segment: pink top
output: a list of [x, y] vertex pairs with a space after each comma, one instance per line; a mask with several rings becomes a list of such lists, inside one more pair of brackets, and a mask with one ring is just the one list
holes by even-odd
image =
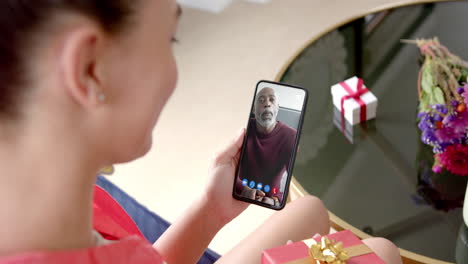
[[12, 256], [0, 257], [0, 264], [24, 264], [28, 263], [41, 264], [60, 264], [64, 263], [69, 264], [121, 264], [133, 263], [144, 264], [160, 264], [164, 263], [163, 259], [160, 255], [145, 238], [131, 218], [119, 204], [103, 189], [96, 185], [95, 188], [93, 205], [94, 223], [94, 228], [100, 235], [100, 239], [114, 240], [93, 248], [58, 251], [48, 251], [28, 252]]

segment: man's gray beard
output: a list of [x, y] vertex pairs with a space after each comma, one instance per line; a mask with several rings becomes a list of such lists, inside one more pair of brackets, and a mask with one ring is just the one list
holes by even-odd
[[270, 127], [276, 123], [276, 118], [269, 119], [263, 120], [260, 118], [258, 120], [257, 118], [257, 123], [261, 126], [265, 128], [269, 128]]

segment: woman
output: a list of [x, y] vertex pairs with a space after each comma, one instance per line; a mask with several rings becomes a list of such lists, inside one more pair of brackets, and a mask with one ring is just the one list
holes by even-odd
[[[195, 263], [219, 229], [245, 210], [247, 204], [231, 199], [231, 184], [244, 132], [240, 133], [215, 159], [211, 173], [211, 182], [202, 196], [156, 242], [153, 247], [144, 239], [133, 236], [121, 238], [117, 241], [110, 242], [93, 230], [93, 192], [97, 172], [106, 165], [131, 161], [144, 155], [150, 148], [152, 131], [165, 104], [175, 88], [177, 74], [171, 46], [176, 28], [179, 10], [174, 0], [2, 0], [0, 5], [0, 164], [2, 171], [0, 178], [0, 205], [2, 209], [0, 231], [0, 263], [61, 263], [65, 260], [77, 263]], [[235, 248], [220, 259], [219, 263], [259, 263], [261, 249], [284, 244], [288, 239], [299, 240], [317, 233], [327, 233], [329, 229], [327, 212], [318, 198], [306, 197], [289, 204], [284, 210], [276, 214]], [[378, 239], [366, 242], [389, 263], [399, 263], [399, 257], [395, 247], [386, 240]]]

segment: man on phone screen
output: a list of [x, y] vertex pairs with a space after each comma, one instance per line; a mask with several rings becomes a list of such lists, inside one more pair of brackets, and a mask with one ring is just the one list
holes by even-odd
[[269, 204], [278, 207], [282, 200], [288, 174], [289, 164], [294, 147], [294, 143], [297, 131], [277, 119], [279, 108], [279, 99], [273, 88], [265, 87], [257, 93], [254, 103], [254, 118], [250, 119], [247, 133], [247, 140], [243, 158], [240, 165], [236, 191], [242, 196]]

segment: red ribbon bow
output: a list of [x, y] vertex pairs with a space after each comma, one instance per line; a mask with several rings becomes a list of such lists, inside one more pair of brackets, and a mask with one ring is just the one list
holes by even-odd
[[366, 105], [362, 99], [360, 97], [364, 94], [368, 92], [369, 90], [363, 86], [363, 80], [360, 78], [358, 78], [357, 88], [354, 92], [346, 82], [341, 82], [340, 84], [345, 90], [349, 94], [341, 98], [341, 111], [342, 117], [343, 119], [345, 115], [344, 102], [347, 100], [352, 98], [353, 99], [360, 105], [360, 119], [361, 123], [366, 121], [367, 119], [367, 114], [366, 116], [367, 109]]

